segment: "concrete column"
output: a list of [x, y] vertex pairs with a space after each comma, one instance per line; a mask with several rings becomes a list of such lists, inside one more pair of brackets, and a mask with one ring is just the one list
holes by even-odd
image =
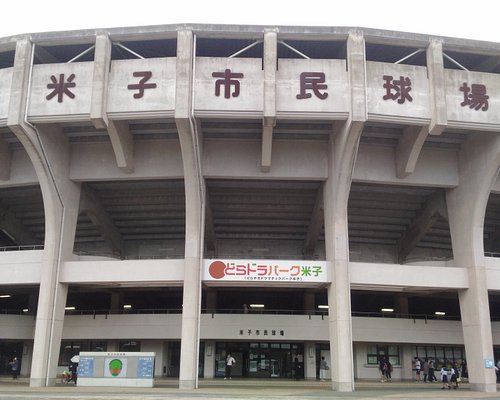
[[215, 375], [215, 350], [216, 344], [214, 340], [206, 340], [205, 343], [204, 366], [204, 379], [213, 379]]
[[45, 153], [51, 164], [51, 173], [54, 179], [54, 186], [48, 190], [42, 190], [45, 208], [45, 237], [44, 250], [47, 255], [43, 268], [47, 273], [42, 275], [39, 293], [34, 346], [33, 362], [30, 386], [51, 386], [55, 384], [65, 311], [68, 286], [59, 283], [59, 271], [64, 261], [70, 260], [72, 255], [78, 214], [80, 193], [80, 185], [69, 181], [69, 169], [70, 158], [69, 143], [59, 127], [42, 127], [38, 132]]
[[331, 280], [328, 291], [330, 342], [332, 369], [332, 386], [333, 390], [345, 392], [354, 390], [353, 365], [352, 332], [350, 290], [347, 206], [353, 170], [360, 137], [366, 117], [366, 96], [364, 40], [361, 34], [354, 32], [349, 35], [347, 42], [347, 56], [351, 94], [351, 112], [348, 120], [342, 124], [337, 124], [330, 138], [329, 147], [329, 155], [328, 178], [324, 186], [325, 238], [326, 257], [329, 262], [329, 276]]
[[201, 270], [203, 253], [204, 233], [204, 206], [205, 190], [204, 181], [201, 173], [200, 140], [195, 120], [191, 113], [192, 84], [194, 39], [192, 31], [185, 30], [178, 32], [177, 48], [176, 83], [176, 103], [175, 116], [180, 142], [183, 161], [186, 209], [185, 257], [184, 272], [183, 303], [179, 388], [184, 389], [198, 388], [199, 325], [200, 321], [201, 291]]
[[447, 126], [446, 88], [446, 83], [444, 71], [444, 66], [442, 44], [442, 40], [433, 39], [430, 42], [426, 50], [427, 68], [429, 80], [429, 98], [431, 106], [431, 122], [429, 126], [429, 133], [432, 135], [440, 135]]
[[401, 379], [406, 380], [414, 380], [415, 376], [412, 369], [413, 367], [412, 346], [410, 345], [400, 345], [401, 367], [402, 368], [401, 375]]
[[316, 351], [315, 342], [305, 342], [304, 351], [304, 369], [305, 379], [316, 379]]
[[496, 134], [487, 135], [471, 133], [459, 155], [459, 178], [460, 186], [447, 192], [447, 204], [454, 259], [454, 266], [468, 269], [469, 289], [459, 291], [459, 298], [465, 347], [469, 372], [469, 380], [473, 390], [488, 392], [496, 392], [496, 380], [494, 368], [485, 368], [485, 359], [494, 361], [492, 335], [484, 254], [483, 236], [484, 232], [483, 224], [487, 202], [493, 185], [497, 177], [500, 164], [500, 135]]
[[7, 125], [21, 142], [32, 162], [39, 181], [44, 203], [45, 221], [45, 238], [41, 280], [35, 328], [33, 356], [30, 382], [30, 386], [45, 386], [54, 385], [57, 371], [57, 362], [59, 354], [67, 292], [67, 286], [58, 282], [61, 264], [72, 255], [80, 192], [80, 186], [69, 181], [70, 152], [67, 139], [58, 127], [45, 127], [39, 130], [25, 122], [25, 116], [31, 60], [32, 44], [28, 39], [17, 41], [13, 73], [12, 88]]
[[278, 32], [274, 29], [268, 29], [264, 31], [264, 52], [263, 57], [264, 79], [263, 114], [262, 148], [261, 155], [261, 172], [269, 172], [271, 168], [272, 156], [273, 129], [276, 123], [276, 80], [278, 56], [277, 55]]

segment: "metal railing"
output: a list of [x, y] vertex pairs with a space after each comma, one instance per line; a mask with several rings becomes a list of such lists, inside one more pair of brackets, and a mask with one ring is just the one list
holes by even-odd
[[[254, 315], [282, 315], [305, 316], [319, 316], [324, 317], [328, 316], [328, 312], [320, 310], [302, 310], [280, 309], [249, 309], [246, 313], [242, 308], [236, 309], [202, 309], [201, 314], [212, 314], [213, 317], [219, 314], [232, 314], [239, 315], [243, 314]], [[128, 309], [116, 309], [88, 310], [66, 310], [66, 315], [90, 315], [94, 316], [122, 315], [145, 314], [182, 314], [182, 308], [177, 308], [155, 309], [151, 308], [145, 309], [137, 309], [132, 308]], [[460, 316], [448, 315], [443, 316], [430, 314], [413, 314], [399, 313], [377, 312], [360, 312], [354, 311], [350, 314], [354, 317], [403, 319], [418, 320], [436, 320], [459, 321], [461, 320]], [[31, 313], [16, 309], [0, 309], [0, 314], [23, 315], [32, 315]], [[499, 318], [492, 318], [492, 321], [497, 321]]]
[[44, 245], [21, 245], [19, 246], [6, 246], [0, 247], [0, 251], [17, 251], [36, 250], [42, 250], [44, 249]]

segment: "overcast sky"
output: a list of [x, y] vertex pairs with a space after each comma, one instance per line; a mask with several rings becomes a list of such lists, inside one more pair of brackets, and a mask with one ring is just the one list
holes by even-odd
[[500, 19], [497, 11], [499, 2], [491, 0], [279, 0], [76, 0], [4, 0], [1, 4], [2, 21], [0, 25], [0, 38], [23, 33], [132, 26], [191, 23], [220, 24], [331, 26], [355, 26], [472, 39], [500, 42]]

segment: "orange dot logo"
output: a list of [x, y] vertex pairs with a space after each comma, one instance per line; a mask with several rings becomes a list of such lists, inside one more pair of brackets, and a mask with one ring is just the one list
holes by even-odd
[[209, 269], [209, 274], [215, 279], [220, 279], [224, 277], [225, 275], [226, 264], [224, 262], [220, 261], [215, 261], [210, 264]]

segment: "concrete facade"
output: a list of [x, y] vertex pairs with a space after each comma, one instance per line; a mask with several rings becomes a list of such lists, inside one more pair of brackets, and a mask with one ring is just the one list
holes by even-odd
[[[319, 357], [326, 354], [333, 391], [354, 391], [356, 378], [380, 378], [374, 357], [397, 351], [394, 379], [412, 379], [412, 359], [424, 346], [464, 348], [473, 390], [496, 392], [494, 348], [500, 345], [500, 328], [495, 310], [500, 289], [500, 218], [499, 201], [500, 131], [500, 44], [360, 29], [180, 25], [24, 35], [0, 40], [0, 157], [3, 169], [0, 179], [1, 243], [6, 252], [0, 253], [0, 294], [11, 295], [14, 314], [0, 303], [0, 343], [23, 342], [23, 374], [29, 375], [31, 386], [53, 386], [61, 369], [61, 344], [65, 341], [103, 341], [113, 351], [130, 338], [157, 354], [156, 375], [163, 375], [180, 342], [178, 362], [179, 389], [198, 388], [198, 377], [215, 378], [227, 343], [271, 343], [300, 349], [305, 377], [314, 380]], [[158, 312], [170, 306], [158, 300], [140, 310], [124, 311], [125, 297], [147, 289], [166, 293], [181, 288], [177, 313]], [[276, 314], [244, 313], [223, 296], [254, 301], [260, 293], [280, 293], [283, 308], [275, 310]], [[458, 312], [452, 320], [410, 310], [414, 307], [449, 301]], [[365, 297], [380, 298], [389, 292], [400, 319], [372, 311]], [[316, 260], [327, 262], [320, 282], [306, 277]], [[205, 262], [222, 263], [221, 277], [204, 273]], [[64, 309], [82, 293], [82, 299], [81, 315]], [[224, 282], [234, 260], [240, 280]], [[299, 292], [303, 306], [299, 313], [290, 307]], [[109, 304], [97, 304], [100, 295], [110, 295]], [[291, 267], [280, 266], [283, 260], [293, 261]], [[453, 361], [444, 349], [443, 362]], [[29, 298], [31, 306], [22, 305], [23, 297]]]

